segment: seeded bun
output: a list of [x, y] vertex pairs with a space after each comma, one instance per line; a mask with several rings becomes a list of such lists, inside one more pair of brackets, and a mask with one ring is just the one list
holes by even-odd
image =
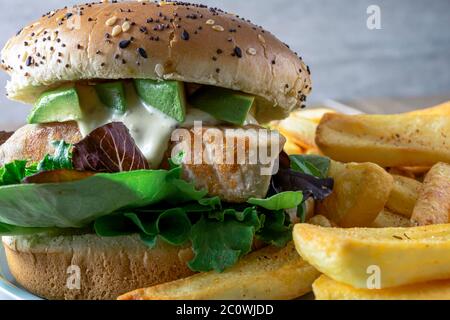
[[[84, 235], [82, 236], [46, 237], [42, 236], [22, 237], [3, 237], [3, 242], [10, 271], [15, 278], [24, 288], [41, 297], [48, 299], [82, 299], [116, 299], [119, 295], [138, 289], [183, 278], [193, 274], [186, 264], [192, 257], [191, 249], [182, 249], [173, 247], [159, 242], [156, 248], [150, 249], [144, 245], [138, 236], [107, 238], [100, 238], [94, 235]], [[75, 266], [79, 267], [81, 278], [80, 289], [69, 288], [66, 283], [77, 284], [70, 276], [76, 272]]]
[[258, 120], [269, 120], [286, 116], [296, 107], [300, 107], [311, 90], [311, 82], [308, 68], [299, 57], [284, 44], [267, 31], [237, 16], [204, 6], [177, 2], [163, 2], [159, 4], [143, 1], [84, 4], [47, 13], [39, 20], [23, 29], [7, 43], [2, 52], [1, 66], [12, 76], [6, 88], [10, 98], [32, 104], [42, 92], [65, 82], [96, 79], [122, 79], [131, 78], [170, 79], [234, 89], [253, 94], [259, 98], [257, 116]]

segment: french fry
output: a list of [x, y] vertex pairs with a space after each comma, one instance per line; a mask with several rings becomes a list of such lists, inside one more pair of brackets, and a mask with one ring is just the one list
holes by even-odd
[[327, 228], [305, 224], [299, 224], [294, 227], [293, 237], [297, 250], [301, 256], [318, 270], [332, 279], [352, 286], [356, 288], [367, 288], [374, 270], [379, 270], [379, 288], [387, 288], [430, 281], [450, 278], [450, 225], [436, 225], [423, 227], [370, 229], [362, 228], [347, 229]]
[[358, 289], [342, 283], [335, 281], [324, 275], [314, 282], [313, 289], [315, 296], [317, 300], [450, 300], [450, 280], [441, 280], [399, 287], [376, 290], [368, 289]]
[[299, 117], [293, 116], [281, 121], [274, 127], [280, 131], [281, 135], [282, 134], [301, 147], [307, 149], [313, 148], [317, 149], [315, 141], [315, 136], [317, 127], [317, 123], [310, 120]]
[[317, 124], [319, 124], [323, 116], [328, 113], [336, 113], [336, 111], [331, 109], [323, 108], [318, 108], [314, 109], [307, 109], [298, 111], [293, 113], [294, 116], [299, 117], [310, 120], [316, 123]]
[[358, 164], [354, 163], [344, 164], [332, 161], [328, 175], [334, 179], [334, 188], [333, 193], [322, 202], [317, 203], [316, 209], [316, 213], [324, 216], [342, 227], [362, 227], [369, 226], [377, 217], [379, 213], [383, 210], [393, 186], [393, 178], [383, 169], [377, 165], [370, 163], [366, 163]]
[[329, 219], [322, 215], [317, 215], [315, 216], [314, 216], [310, 219], [308, 221], [309, 224], [311, 224], [324, 227], [333, 227], [333, 224]]
[[303, 154], [306, 152], [301, 147], [292, 142], [289, 138], [290, 137], [286, 137], [287, 139], [287, 141], [284, 147], [284, 151], [288, 154], [291, 155], [296, 155]]
[[390, 115], [356, 115], [326, 114], [317, 128], [316, 142], [322, 152], [333, 159], [344, 162], [372, 162], [384, 167], [421, 166], [432, 166], [439, 162], [450, 162], [450, 117], [446, 117], [436, 114], [412, 114]]
[[450, 101], [438, 105], [430, 108], [427, 108], [413, 111], [408, 113], [408, 114], [417, 115], [450, 115]]
[[411, 218], [414, 224], [421, 225], [440, 224], [449, 223], [450, 201], [450, 165], [445, 163], [439, 163], [432, 168], [426, 176]]
[[248, 300], [259, 299], [263, 300], [286, 299], [294, 299], [311, 292], [312, 283], [321, 274], [298, 256], [298, 255], [292, 242], [286, 248], [280, 249], [269, 247], [253, 253], [243, 259], [236, 265], [223, 273], [210, 272], [197, 274], [191, 277], [149, 288], [137, 290], [119, 297], [119, 300], [237, 300], [243, 299]]
[[410, 220], [400, 215], [390, 212], [386, 210], [383, 210], [378, 216], [375, 220], [370, 226], [370, 227], [375, 228], [389, 228], [408, 227], [412, 227], [412, 224]]
[[409, 178], [397, 175], [393, 175], [394, 181], [393, 187], [386, 204], [386, 207], [393, 212], [403, 215], [404, 217], [411, 218], [413, 211], [417, 201], [422, 184], [416, 180]]

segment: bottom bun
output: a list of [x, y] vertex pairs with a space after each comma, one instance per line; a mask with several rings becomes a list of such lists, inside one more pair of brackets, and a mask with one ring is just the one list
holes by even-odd
[[47, 299], [75, 299], [82, 300], [93, 299], [97, 300], [114, 299], [123, 294], [133, 290], [171, 281], [190, 276], [194, 273], [188, 268], [186, 262], [192, 258], [192, 251], [188, 248], [176, 248], [160, 241], [154, 249], [147, 248], [140, 240], [138, 235], [112, 238], [101, 238], [95, 235], [82, 235], [80, 236], [60, 236], [56, 237], [38, 236], [2, 237], [3, 244], [5, 248], [7, 260], [11, 273], [20, 285], [34, 294]]

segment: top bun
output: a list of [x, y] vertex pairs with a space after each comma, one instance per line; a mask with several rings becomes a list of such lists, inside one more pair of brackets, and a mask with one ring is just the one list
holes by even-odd
[[165, 2], [155, 3], [146, 1], [104, 2], [84, 4], [49, 12], [32, 24], [24, 28], [8, 42], [2, 51], [1, 67], [9, 73], [11, 78], [7, 85], [8, 98], [32, 104], [42, 92], [66, 82], [95, 79], [128, 79], [133, 78], [166, 79], [222, 87], [253, 94], [259, 98], [257, 118], [267, 120], [285, 117], [296, 107], [300, 107], [311, 90], [310, 70], [299, 57], [273, 35], [248, 21], [215, 8], [179, 2]]

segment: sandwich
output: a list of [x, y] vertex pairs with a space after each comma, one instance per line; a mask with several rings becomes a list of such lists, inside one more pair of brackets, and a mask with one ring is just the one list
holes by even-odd
[[300, 57], [269, 32], [236, 15], [202, 5], [174, 2], [102, 1], [51, 11], [21, 30], [7, 42], [1, 53], [1, 68], [11, 76], [6, 88], [10, 99], [33, 105], [25, 125], [13, 133], [2, 132], [0, 142], [0, 233], [11, 273], [20, 285], [34, 294], [47, 299], [114, 299], [125, 292], [187, 277], [197, 272], [224, 271], [252, 251], [267, 245], [285, 246], [291, 240], [293, 223], [304, 218], [307, 199], [322, 199], [331, 193], [332, 180], [312, 174], [307, 169], [313, 167], [307, 160], [294, 166], [283, 151], [285, 139], [266, 125], [272, 120], [285, 118], [290, 112], [303, 106], [311, 88], [310, 70]]

